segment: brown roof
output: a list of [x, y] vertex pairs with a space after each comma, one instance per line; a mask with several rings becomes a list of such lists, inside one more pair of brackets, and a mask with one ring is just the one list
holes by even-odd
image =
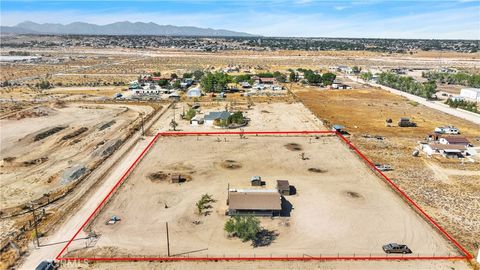
[[290, 188], [289, 181], [287, 180], [277, 180], [277, 186], [279, 190], [289, 190]]
[[440, 138], [443, 138], [449, 142], [447, 143], [463, 143], [468, 144], [469, 142], [465, 137], [461, 136], [443, 136]]
[[434, 143], [429, 144], [429, 146], [435, 150], [466, 150], [466, 147], [463, 145], [449, 145]]
[[229, 208], [237, 210], [281, 210], [281, 195], [277, 192], [267, 191], [249, 192], [229, 191]]
[[275, 80], [275, 78], [259, 78], [261, 82], [274, 82]]

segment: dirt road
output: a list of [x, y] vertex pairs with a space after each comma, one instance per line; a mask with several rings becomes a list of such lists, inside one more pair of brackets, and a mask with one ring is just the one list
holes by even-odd
[[[84, 202], [77, 212], [73, 213], [68, 220], [61, 224], [53, 234], [40, 240], [41, 248], [32, 248], [30, 252], [20, 266], [19, 269], [33, 269], [43, 260], [50, 259], [54, 259], [64, 246], [69, 239], [74, 235], [84, 222], [118, 181], [124, 173], [145, 148], [153, 137], [146, 137], [141, 140], [141, 130], [134, 135], [123, 145], [121, 149], [117, 150], [109, 161], [92, 173], [91, 177], [98, 177], [107, 169], [111, 167], [110, 171], [96, 191], [90, 194], [88, 199]], [[152, 123], [156, 121], [158, 116], [162, 114], [167, 109], [163, 109], [146, 124], [146, 127], [150, 127]], [[133, 143], [134, 146], [124, 155], [125, 150], [128, 150]]]

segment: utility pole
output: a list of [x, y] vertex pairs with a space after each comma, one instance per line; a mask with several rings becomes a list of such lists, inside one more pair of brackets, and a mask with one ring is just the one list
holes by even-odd
[[35, 235], [37, 246], [38, 247], [40, 247], [38, 235], [38, 231], [36, 219], [35, 213], [35, 209], [33, 205], [32, 206], [31, 210], [32, 208], [33, 222], [35, 231]]
[[142, 132], [142, 136], [145, 136], [144, 127], [144, 114], [142, 113], [140, 114], [141, 118]]
[[169, 237], [168, 222], [166, 222], [166, 228], [167, 244], [167, 252], [169, 258], [170, 256], [170, 252]]

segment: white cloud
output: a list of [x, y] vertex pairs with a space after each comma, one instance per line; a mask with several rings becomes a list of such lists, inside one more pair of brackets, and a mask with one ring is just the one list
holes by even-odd
[[[106, 24], [119, 21], [129, 21], [154, 22], [160, 24], [184, 25], [225, 29], [269, 36], [298, 36], [339, 37], [417, 38], [480, 39], [479, 10], [474, 8], [452, 8], [433, 12], [419, 11], [415, 14], [404, 14], [399, 16], [383, 18], [366, 13], [347, 14], [340, 16], [327, 12], [321, 13], [299, 14], [282, 11], [274, 12], [255, 9], [248, 11], [232, 11], [221, 13], [189, 13], [175, 14], [163, 12], [154, 12], [118, 11], [108, 12], [102, 11], [80, 12], [73, 10], [46, 12], [31, 11], [27, 12], [1, 12], [1, 25], [14, 25], [25, 20], [29, 20], [41, 23], [50, 22], [68, 23], [78, 21], [100, 24]], [[348, 7], [348, 5], [339, 5], [338, 7]]]

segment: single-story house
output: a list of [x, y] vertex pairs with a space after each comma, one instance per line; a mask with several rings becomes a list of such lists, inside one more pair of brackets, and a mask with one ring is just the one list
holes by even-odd
[[264, 84], [274, 84], [276, 80], [274, 79], [276, 78], [259, 78], [259, 83]]
[[251, 88], [251, 84], [248, 82], [242, 82], [242, 88]]
[[434, 155], [438, 154], [443, 156], [446, 157], [463, 157], [467, 155], [467, 147], [463, 145], [448, 145], [436, 143], [431, 143], [427, 144], [422, 144], [422, 150], [428, 155]]
[[351, 89], [352, 87], [348, 85], [341, 83], [335, 82], [329, 87], [332, 89]]
[[198, 88], [192, 88], [187, 91], [187, 97], [192, 98], [197, 97], [201, 97], [202, 95], [202, 93], [200, 89]]
[[210, 112], [209, 114], [205, 115], [204, 120], [205, 125], [213, 126], [214, 122], [217, 120], [221, 121], [223, 120], [227, 120], [230, 115], [231, 114], [227, 111], [221, 111], [219, 112]]
[[283, 195], [290, 195], [290, 188], [289, 181], [287, 180], [277, 180], [277, 188], [279, 193]]
[[463, 136], [441, 136], [438, 141], [441, 144], [448, 145], [454, 145], [452, 144], [467, 146], [471, 143]]
[[244, 190], [230, 189], [228, 192], [228, 209], [227, 214], [230, 216], [243, 215], [266, 216], [276, 216], [280, 215], [282, 208], [282, 197], [280, 193], [276, 190]]
[[135, 95], [140, 96], [159, 96], [161, 92], [160, 91], [159, 89], [137, 89], [133, 90]]

